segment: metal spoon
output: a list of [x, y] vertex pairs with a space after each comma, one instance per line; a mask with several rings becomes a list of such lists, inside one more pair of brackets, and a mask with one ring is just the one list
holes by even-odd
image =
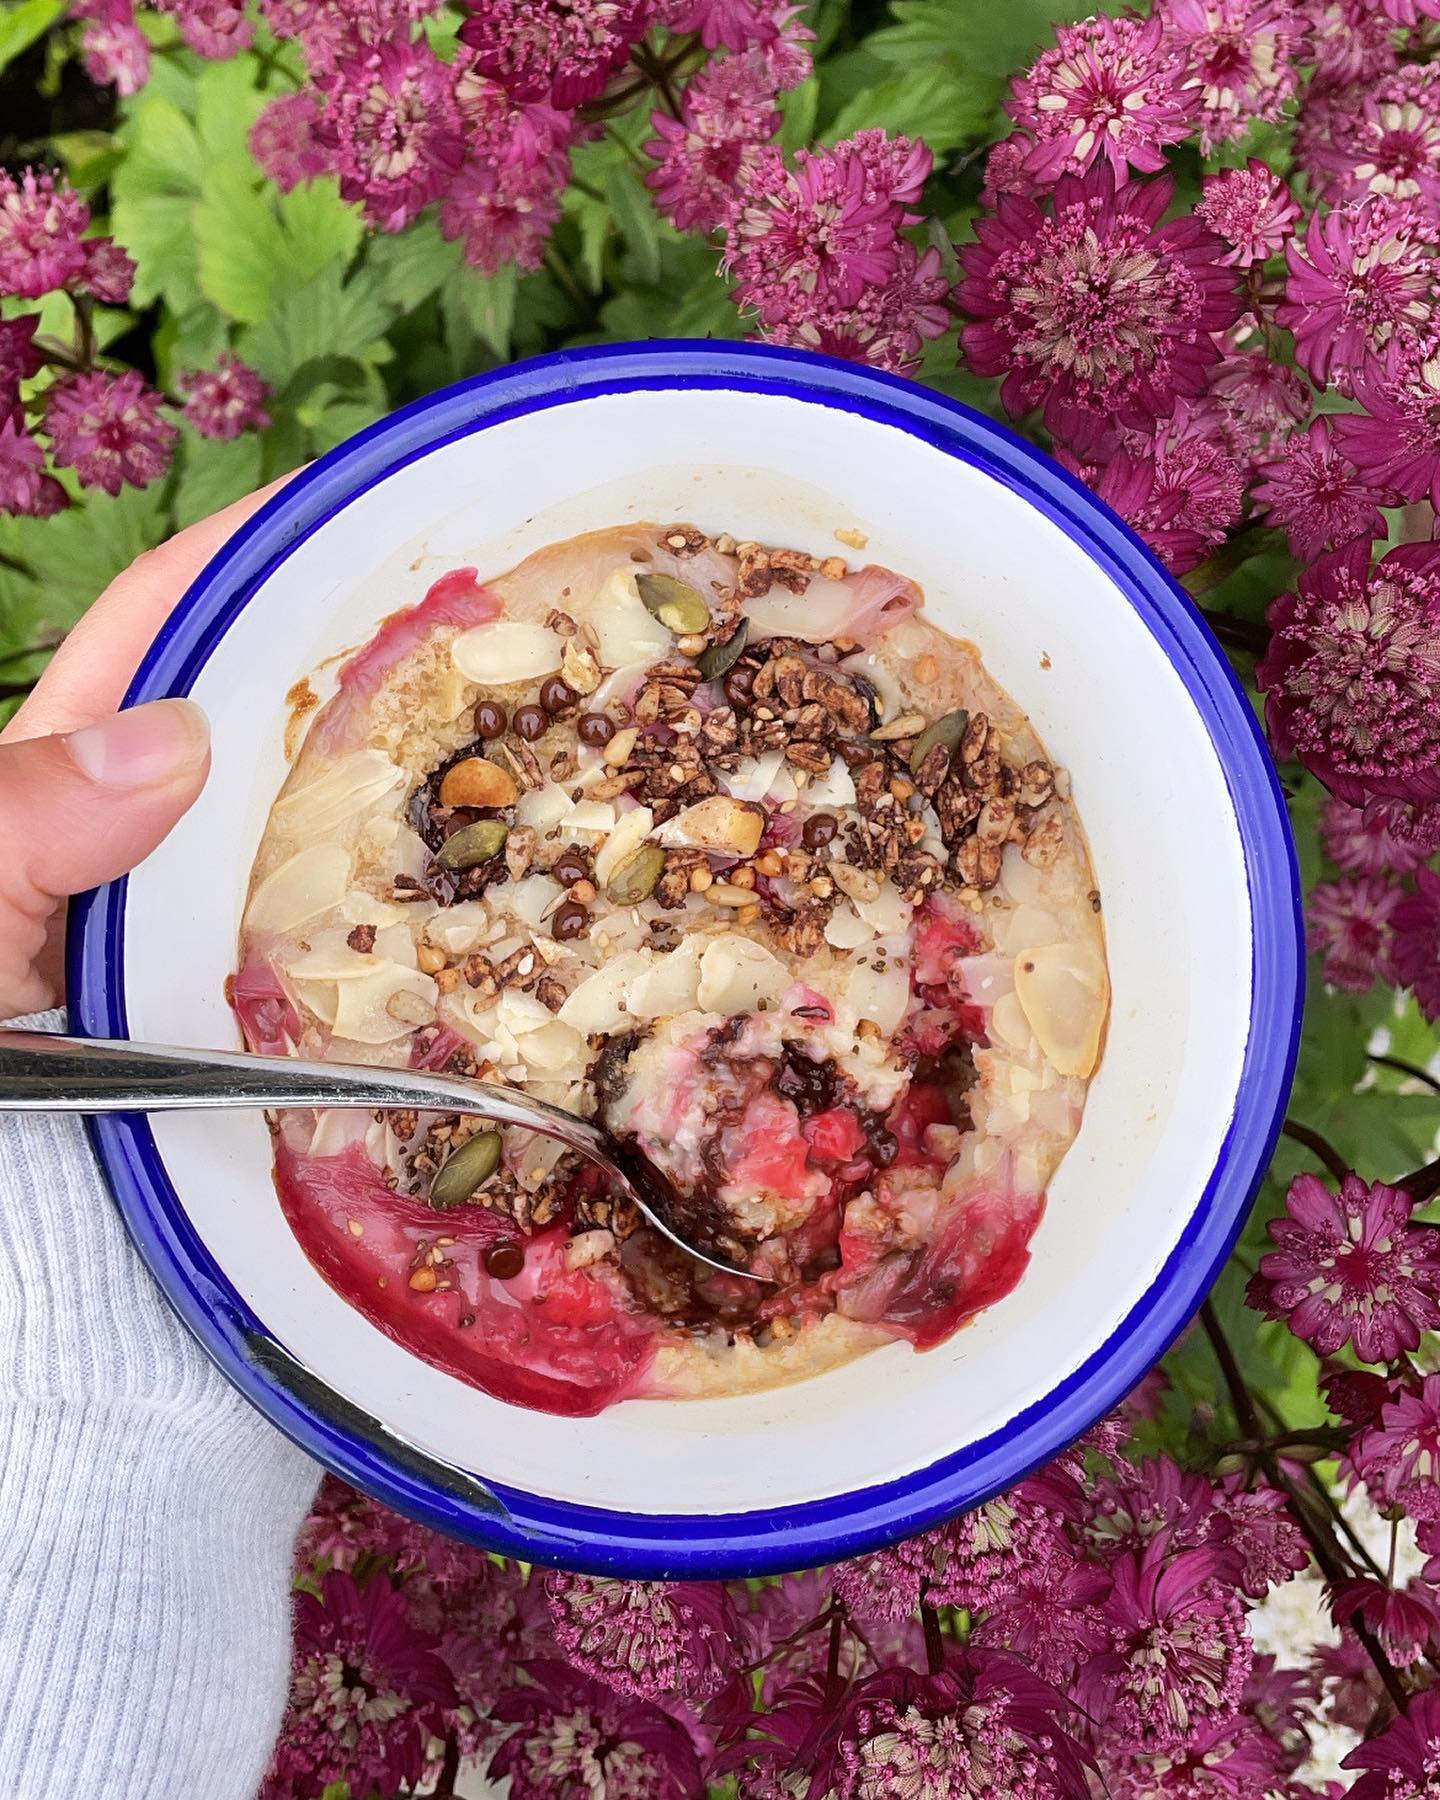
[[660, 1234], [697, 1260], [721, 1272], [763, 1282], [769, 1279], [723, 1258], [718, 1247], [702, 1248], [679, 1235], [664, 1216], [676, 1199], [666, 1180], [634, 1151], [588, 1120], [503, 1085], [442, 1073], [165, 1046], [17, 1030], [0, 1030], [0, 1110], [90, 1113], [228, 1108], [351, 1107], [458, 1111], [503, 1125], [523, 1126], [564, 1143], [600, 1167]]

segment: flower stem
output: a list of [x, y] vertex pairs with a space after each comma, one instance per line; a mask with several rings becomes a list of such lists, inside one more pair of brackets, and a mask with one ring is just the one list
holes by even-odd
[[[1323, 1528], [1308, 1509], [1287, 1470], [1271, 1451], [1262, 1455], [1262, 1464], [1271, 1483], [1287, 1495], [1295, 1518], [1309, 1543], [1319, 1569], [1330, 1582], [1345, 1581], [1350, 1571], [1327, 1523]], [[1199, 1315], [1242, 1428], [1257, 1438], [1261, 1436], [1258, 1413], [1243, 1375], [1210, 1300], [1203, 1302]], [[1403, 1711], [1409, 1697], [1403, 1681], [1374, 1635], [1357, 1613], [1348, 1621], [1371, 1660], [1397, 1709]]]
[[1440, 1095], [1440, 1079], [1418, 1064], [1387, 1054], [1371, 1053], [1367, 1059], [1373, 1063], [1391, 1068], [1427, 1085]]
[[826, 1711], [832, 1709], [838, 1701], [841, 1689], [839, 1668], [844, 1618], [843, 1609], [836, 1607], [831, 1619], [825, 1682], [824, 1699]]
[[939, 1618], [934, 1608], [923, 1597], [919, 1606], [924, 1635], [928, 1673], [932, 1675], [940, 1673], [944, 1666], [944, 1645]]
[[1328, 1140], [1307, 1126], [1297, 1121], [1287, 1118], [1282, 1126], [1283, 1134], [1309, 1149], [1337, 1181], [1343, 1182], [1351, 1171], [1345, 1160]]
[[572, 300], [585, 307], [591, 304], [569, 264], [552, 243], [546, 246], [544, 253], [544, 265]]
[[1269, 633], [1264, 627], [1222, 610], [1202, 607], [1198, 607], [1215, 636], [1228, 647], [1238, 649], [1259, 656], [1263, 654], [1269, 643]]
[[1423, 1203], [1435, 1197], [1440, 1191], [1440, 1158], [1401, 1180], [1397, 1185], [1414, 1198], [1417, 1203]]

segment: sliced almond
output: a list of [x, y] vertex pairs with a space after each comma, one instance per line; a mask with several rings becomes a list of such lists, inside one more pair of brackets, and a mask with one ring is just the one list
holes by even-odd
[[534, 622], [502, 619], [479, 626], [456, 637], [450, 649], [454, 664], [468, 680], [483, 686], [504, 685], [535, 679], [557, 670], [562, 660], [564, 640], [547, 627]]
[[565, 641], [560, 670], [562, 679], [573, 692], [583, 696], [593, 694], [600, 684], [602, 672], [598, 661], [591, 648], [574, 638]]
[[837, 861], [827, 865], [827, 872], [845, 895], [853, 901], [861, 903], [876, 901], [881, 889], [881, 877], [871, 871], [861, 869], [849, 864]]
[[1023, 1011], [1047, 1059], [1062, 1075], [1087, 1077], [1096, 1065], [1108, 1003], [1108, 978], [1100, 958], [1089, 945], [1071, 942], [1036, 947], [1022, 952], [1015, 962], [1015, 989]]
[[515, 803], [519, 792], [518, 785], [510, 774], [497, 764], [483, 757], [469, 757], [451, 766], [442, 779], [439, 794], [441, 805], [448, 807], [487, 808], [505, 808]]
[[766, 817], [763, 809], [752, 802], [739, 801], [728, 795], [716, 794], [684, 809], [662, 825], [656, 834], [658, 841], [668, 847], [700, 849], [710, 852], [748, 857], [757, 851], [765, 827]]

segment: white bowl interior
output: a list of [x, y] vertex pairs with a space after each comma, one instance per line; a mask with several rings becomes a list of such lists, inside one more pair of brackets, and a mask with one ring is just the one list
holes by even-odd
[[1042, 1397], [1094, 1352], [1152, 1282], [1196, 1206], [1230, 1119], [1248, 1024], [1251, 916], [1234, 810], [1210, 740], [1173, 668], [1109, 577], [1030, 504], [994, 479], [897, 429], [817, 402], [723, 390], [586, 396], [446, 444], [386, 478], [298, 544], [237, 619], [192, 690], [214, 722], [214, 774], [199, 805], [129, 883], [122, 974], [131, 1034], [153, 1040], [228, 1047], [237, 1036], [224, 996], [247, 874], [269, 804], [283, 777], [284, 693], [458, 563], [495, 574], [546, 542], [628, 519], [691, 519], [710, 528], [830, 554], [840, 526], [868, 533], [866, 557], [915, 576], [939, 625], [974, 642], [1072, 777], [1103, 892], [1114, 999], [1108, 1043], [1078, 1138], [1055, 1179], [1028, 1273], [1016, 1291], [942, 1346], [922, 1355], [898, 1343], [813, 1380], [759, 1396], [698, 1402], [626, 1402], [589, 1421], [550, 1417], [497, 1402], [411, 1357], [361, 1318], [310, 1268], [274, 1200], [264, 1122], [246, 1114], [156, 1116], [155, 1139], [193, 1227], [257, 1315], [286, 1346], [337, 1389], [423, 1446], [483, 1475], [546, 1496], [636, 1512], [721, 1513], [798, 1504], [896, 1478], [984, 1437]]

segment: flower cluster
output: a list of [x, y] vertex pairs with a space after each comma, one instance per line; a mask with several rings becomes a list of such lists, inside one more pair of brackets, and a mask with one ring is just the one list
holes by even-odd
[[254, 371], [226, 353], [213, 371], [193, 372], [181, 380], [189, 396], [183, 403], [156, 392], [134, 368], [112, 369], [95, 356], [93, 321], [96, 305], [122, 307], [130, 297], [136, 265], [111, 236], [90, 233], [91, 213], [85, 200], [46, 171], [26, 167], [17, 178], [0, 169], [0, 294], [29, 304], [58, 293], [67, 299], [75, 326], [72, 343], [62, 344], [37, 335], [41, 316], [27, 305], [0, 320], [0, 513], [46, 518], [70, 505], [71, 493], [51, 469], [71, 470], [78, 484], [116, 496], [125, 484], [143, 488], [163, 477], [170, 467], [179, 430], [168, 413], [180, 410], [201, 435], [226, 439], [268, 422], [262, 404], [266, 388]]

